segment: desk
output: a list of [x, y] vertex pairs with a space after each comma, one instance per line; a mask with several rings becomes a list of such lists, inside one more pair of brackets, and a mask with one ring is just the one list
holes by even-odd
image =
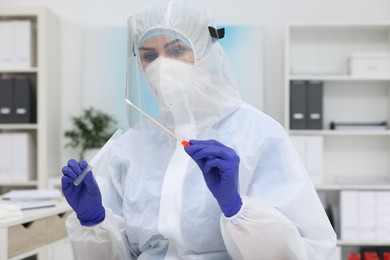
[[21, 259], [35, 254], [42, 248], [50, 244], [63, 239], [67, 237], [67, 233], [65, 224], [65, 220], [72, 211], [72, 210], [66, 202], [62, 202], [54, 207], [28, 210], [23, 210], [23, 216], [14, 218], [0, 220], [0, 260], [13, 259]]

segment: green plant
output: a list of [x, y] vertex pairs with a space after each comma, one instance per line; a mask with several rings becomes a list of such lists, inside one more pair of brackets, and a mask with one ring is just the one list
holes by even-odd
[[74, 127], [70, 130], [65, 131], [65, 137], [71, 140], [65, 144], [65, 147], [80, 148], [80, 158], [84, 158], [84, 154], [87, 149], [95, 148], [99, 148], [103, 146], [109, 139], [113, 132], [111, 126], [117, 121], [111, 116], [103, 112], [90, 107], [90, 108], [84, 110], [80, 116], [72, 116], [71, 119]]

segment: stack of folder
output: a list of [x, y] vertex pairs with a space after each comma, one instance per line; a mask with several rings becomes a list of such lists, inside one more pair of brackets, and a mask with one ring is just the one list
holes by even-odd
[[342, 240], [351, 241], [378, 242], [390, 242], [389, 233], [390, 235], [390, 191], [364, 191], [352, 190], [344, 191], [346, 190], [340, 192], [340, 230]]
[[302, 135], [291, 135], [290, 138], [293, 145], [312, 180], [315, 185], [319, 185], [323, 184], [324, 178], [324, 137], [322, 136], [312, 135], [308, 136]]
[[0, 78], [0, 124], [7, 123], [34, 123], [36, 120], [35, 100], [36, 100], [32, 87], [28, 78], [24, 76], [9, 78], [6, 77]]
[[0, 133], [0, 183], [17, 182], [21, 182], [30, 181], [36, 179], [36, 165], [35, 158], [36, 154], [35, 150], [34, 141], [31, 134], [22, 132], [8, 132]]
[[0, 68], [12, 69], [13, 68], [30, 68], [32, 65], [32, 24], [30, 20], [5, 20], [0, 22]]
[[323, 129], [323, 82], [319, 81], [297, 81], [295, 80], [290, 82], [290, 129]]

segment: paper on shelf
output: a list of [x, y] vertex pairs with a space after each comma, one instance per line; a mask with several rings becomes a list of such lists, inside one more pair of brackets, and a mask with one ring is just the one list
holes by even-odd
[[25, 210], [42, 208], [53, 207], [57, 205], [58, 204], [58, 200], [34, 200], [30, 201], [24, 200], [19, 200], [15, 201], [16, 200], [12, 201], [12, 205], [13, 204], [19, 207], [20, 207], [21, 210]]
[[24, 200], [28, 201], [39, 200], [52, 200], [59, 199], [63, 196], [62, 195], [60, 191], [56, 189], [40, 189], [36, 190], [13, 190], [7, 193], [2, 196], [3, 199], [15, 201], [18, 200]]

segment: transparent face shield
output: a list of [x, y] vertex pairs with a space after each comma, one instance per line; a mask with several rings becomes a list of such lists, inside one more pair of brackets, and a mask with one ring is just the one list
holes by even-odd
[[[158, 104], [156, 98], [150, 88], [143, 72], [143, 69], [141, 65], [140, 58], [137, 45], [135, 42], [135, 37], [134, 20], [130, 18], [128, 22], [128, 36], [127, 59], [127, 64], [126, 87], [125, 98], [131, 101], [135, 105], [141, 109], [150, 116], [155, 117], [160, 113]], [[138, 122], [145, 118], [141, 113], [130, 106], [126, 106], [126, 111], [128, 122], [130, 127], [134, 127]]]
[[[133, 20], [129, 19], [129, 42], [134, 44], [129, 44], [128, 59], [126, 97], [130, 101], [144, 112], [153, 118], [167, 123], [168, 112], [179, 103], [189, 94], [194, 78], [194, 67], [195, 59], [190, 42], [180, 33], [170, 29], [155, 28], [148, 31], [137, 38], [133, 33], [137, 30], [131, 26], [136, 26]], [[133, 126], [146, 117], [136, 109], [128, 107], [128, 118], [130, 126]]]

